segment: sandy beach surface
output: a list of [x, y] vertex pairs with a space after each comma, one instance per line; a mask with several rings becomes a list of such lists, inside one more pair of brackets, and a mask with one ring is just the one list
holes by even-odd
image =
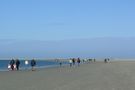
[[34, 71], [30, 71], [26, 70], [27, 71], [14, 71], [4, 72], [0, 72], [0, 90], [135, 90], [135, 62], [113, 62], [105, 64], [106, 63], [100, 62], [96, 62], [94, 63], [88, 64], [84, 64], [79, 67], [71, 67], [71, 68], [68, 66], [54, 68], [42, 69]]

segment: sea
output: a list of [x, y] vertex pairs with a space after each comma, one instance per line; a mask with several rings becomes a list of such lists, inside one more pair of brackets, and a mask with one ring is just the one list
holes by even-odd
[[[36, 60], [36, 68], [48, 68], [60, 66], [60, 62], [59, 61], [51, 60]], [[8, 66], [8, 65], [10, 61], [11, 60], [0, 60], [0, 71], [9, 71]], [[27, 65], [25, 65], [25, 60], [20, 60], [20, 70], [30, 69], [31, 68], [30, 61], [31, 60], [28, 60], [29, 64]], [[66, 61], [62, 61], [62, 65], [66, 65], [69, 63]]]

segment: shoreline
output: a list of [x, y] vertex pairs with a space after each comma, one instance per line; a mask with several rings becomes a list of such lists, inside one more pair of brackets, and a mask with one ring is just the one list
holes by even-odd
[[[54, 68], [60, 67], [61, 66], [59, 65], [49, 65], [45, 66], [35, 66], [35, 70], [36, 69], [40, 70], [41, 69]], [[31, 67], [26, 67], [28, 68], [23, 67], [25, 68], [20, 68], [20, 70], [18, 70], [19, 71], [22, 71], [31, 70]], [[7, 72], [12, 71], [12, 70], [4, 69], [0, 69], [0, 72]], [[68, 64], [63, 64], [61, 67], [68, 66]], [[14, 71], [18, 72], [17, 71], [17, 70], [15, 70]]]
[[[40, 69], [55, 68], [60, 67], [60, 66], [58, 63], [57, 65], [53, 65], [39, 66], [35, 66], [35, 69], [41, 70]], [[107, 63], [131, 63], [131, 62], [135, 63], [135, 61], [111, 61]], [[104, 61], [97, 61], [95, 62], [84, 62], [83, 64], [83, 61], [80, 65], [90, 64], [97, 63], [104, 63]], [[31, 66], [27, 67], [23, 67], [22, 69], [21, 67], [19, 71], [23, 71], [28, 70], [30, 71], [31, 70]], [[7, 72], [12, 71], [10, 70], [8, 68], [6, 69], [5, 67], [4, 69], [0, 69], [0, 72]], [[63, 67], [67, 66], [68, 68], [69, 64], [66, 60], [65, 63], [66, 61], [66, 64], [62, 64], [61, 68], [62, 67]], [[74, 66], [77, 66], [77, 62], [76, 65]], [[17, 70], [13, 70], [16, 71], [17, 73]], [[40, 61], [42, 61], [41, 59]], [[48, 60], [47, 59], [47, 61], [48, 61]]]
[[[58, 61], [51, 61], [47, 60], [45, 61], [41, 60], [37, 60], [36, 63], [37, 63], [35, 67], [35, 68], [40, 69], [41, 68], [45, 68], [56, 67], [60, 66]], [[10, 69], [8, 69], [8, 65], [10, 61], [11, 60], [1, 60], [0, 63], [0, 71], [10, 71]], [[20, 70], [25, 70], [27, 67], [27, 69], [31, 69], [31, 68], [30, 61], [28, 65], [25, 65], [25, 60], [20, 60]], [[62, 65], [66, 65], [69, 63], [66, 61], [61, 62], [64, 64]]]

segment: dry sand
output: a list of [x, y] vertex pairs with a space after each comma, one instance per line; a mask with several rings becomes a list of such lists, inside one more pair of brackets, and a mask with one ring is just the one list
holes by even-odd
[[84, 64], [79, 67], [73, 67], [71, 68], [67, 66], [60, 68], [61, 67], [53, 68], [43, 69], [35, 71], [14, 71], [4, 72], [0, 72], [0, 90], [135, 90], [135, 62], [113, 62], [105, 64], [106, 63], [100, 62], [95, 62], [97, 63], [85, 64]]

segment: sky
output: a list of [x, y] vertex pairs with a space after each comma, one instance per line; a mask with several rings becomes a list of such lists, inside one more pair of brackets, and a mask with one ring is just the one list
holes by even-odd
[[[84, 45], [80, 44], [80, 48], [73, 50], [77, 52], [73, 52], [71, 56], [71, 51], [69, 51], [67, 56], [67, 50], [68, 45], [65, 45], [65, 48], [61, 49], [57, 56], [55, 56], [55, 51], [50, 48], [52, 48], [50, 44], [47, 44], [48, 46], [42, 46], [42, 44], [34, 47], [29, 51], [25, 51], [21, 53], [21, 49], [19, 52], [19, 48], [25, 47], [26, 48], [30, 48], [30, 46], [26, 46], [27, 42], [31, 42], [34, 44], [41, 42], [46, 42], [53, 41], [53, 45], [57, 41], [61, 43], [66, 41], [70, 43], [78, 41], [83, 42], [82, 39], [88, 40], [89, 43], [92, 39], [98, 38], [97, 42], [103, 40], [102, 45], [107, 39], [107, 42], [113, 39], [109, 39], [114, 37], [113, 41], [117, 41], [120, 45], [114, 47], [119, 48], [121, 44], [120, 42], [126, 39], [130, 39], [130, 43], [134, 43], [131, 38], [135, 38], [135, 25], [134, 27], [135, 19], [135, 0], [0, 0], [0, 42], [1, 40], [0, 46], [1, 52], [0, 50], [1, 57], [26, 57], [25, 53], [29, 56], [33, 57], [37, 54], [37, 57], [44, 57], [43, 53], [44, 53], [46, 57], [58, 57], [61, 55], [64, 57], [71, 57], [82, 55], [83, 58], [86, 54], [79, 54], [79, 52], [83, 51]], [[110, 56], [120, 57], [127, 55], [119, 53], [119, 54], [115, 56], [113, 50], [113, 46], [109, 47], [112, 48]], [[134, 46], [130, 47], [130, 45], [126, 44], [124, 49], [128, 52], [131, 51], [126, 49], [134, 50]], [[95, 49], [96, 53], [92, 55], [96, 57], [100, 56], [97, 49]], [[92, 53], [88, 46], [84, 48], [86, 48], [87, 54]], [[36, 47], [40, 47], [36, 50], [39, 53], [33, 53]], [[134, 52], [132, 50], [132, 56], [128, 55], [126, 57], [133, 57]], [[41, 52], [39, 51], [42, 50], [46, 51], [46, 47], [48, 52]], [[9, 45], [13, 49], [7, 49]], [[71, 45], [69, 48], [73, 48]], [[15, 50], [17, 46], [18, 50]], [[109, 50], [105, 48], [105, 51]], [[63, 55], [64, 51], [66, 54]], [[92, 44], [88, 43], [90, 47], [90, 45]], [[103, 53], [107, 54], [106, 52]], [[21, 41], [21, 46], [20, 44]]]

